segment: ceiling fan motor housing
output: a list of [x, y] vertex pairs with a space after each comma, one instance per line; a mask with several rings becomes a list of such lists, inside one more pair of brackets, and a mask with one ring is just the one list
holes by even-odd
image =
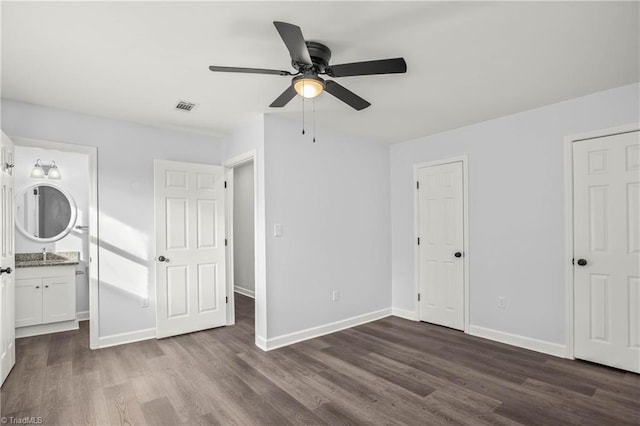
[[[311, 41], [305, 41], [306, 45], [313, 64], [313, 68], [316, 73], [323, 73], [328, 65], [331, 57], [331, 52], [329, 48], [325, 45], [317, 42]], [[302, 65], [302, 68], [297, 68], [302, 72], [306, 71], [304, 69], [305, 65]]]

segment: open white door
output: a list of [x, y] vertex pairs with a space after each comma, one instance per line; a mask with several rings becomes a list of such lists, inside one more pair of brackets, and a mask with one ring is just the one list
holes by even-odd
[[1, 132], [0, 155], [0, 218], [1, 222], [0, 249], [0, 280], [1, 284], [0, 301], [0, 386], [4, 381], [15, 364], [15, 287], [14, 272], [15, 266], [14, 243], [14, 178], [13, 174], [14, 150], [14, 144], [5, 134]]
[[448, 163], [417, 168], [418, 188], [418, 266], [420, 299], [419, 306], [419, 320], [458, 329], [464, 331], [464, 205], [463, 164], [461, 160]]
[[157, 337], [166, 337], [226, 325], [226, 296], [224, 167], [219, 166], [169, 161], [155, 160], [156, 269], [157, 321]]
[[574, 185], [573, 189], [574, 205], [574, 279], [575, 357], [640, 373], [640, 131], [580, 141], [573, 143]]

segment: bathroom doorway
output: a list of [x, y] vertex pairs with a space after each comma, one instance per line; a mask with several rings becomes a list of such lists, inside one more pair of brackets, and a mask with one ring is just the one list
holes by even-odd
[[16, 315], [16, 338], [79, 329], [87, 335], [87, 345], [91, 348], [97, 348], [98, 334], [97, 289], [97, 261], [98, 253], [97, 188], [96, 171], [97, 149], [92, 147], [14, 137], [15, 147], [15, 191]]

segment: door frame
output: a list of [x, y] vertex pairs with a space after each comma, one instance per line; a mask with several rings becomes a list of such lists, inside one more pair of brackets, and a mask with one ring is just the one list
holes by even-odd
[[[434, 161], [419, 163], [414, 163], [413, 168], [414, 216], [414, 238], [419, 234], [419, 199], [416, 184], [418, 180], [418, 173], [419, 169], [429, 167], [460, 162], [462, 162], [463, 177], [462, 181], [463, 185], [463, 249], [463, 266], [464, 276], [463, 291], [464, 295], [463, 298], [464, 332], [469, 334], [470, 326], [470, 300], [469, 293], [470, 289], [469, 268], [469, 233], [468, 194], [468, 154]], [[417, 294], [420, 294], [420, 275], [419, 252], [419, 246], [414, 239], [414, 286], [415, 292], [414, 307], [414, 311], [416, 315], [416, 320], [420, 322], [420, 308]]]
[[254, 329], [257, 330], [260, 317], [258, 314], [258, 301], [264, 299], [259, 299], [257, 281], [258, 283], [259, 260], [257, 251], [258, 243], [258, 203], [257, 196], [258, 182], [256, 170], [256, 159], [257, 153], [255, 149], [222, 162], [226, 170], [225, 178], [227, 182], [226, 201], [226, 234], [228, 239], [227, 254], [227, 292], [229, 299], [229, 305], [227, 311], [227, 325], [231, 325], [235, 324], [235, 306], [234, 283], [234, 258], [233, 253], [234, 245], [233, 220], [234, 196], [233, 169], [253, 161], [253, 192], [254, 210], [253, 214], [254, 224], [254, 297], [255, 303], [254, 305], [255, 317]]
[[83, 154], [88, 155], [89, 179], [89, 210], [88, 214], [89, 250], [90, 263], [88, 263], [89, 275], [89, 349], [96, 349], [100, 348], [99, 339], [99, 247], [100, 242], [98, 225], [99, 221], [97, 175], [97, 147], [35, 139], [16, 136], [10, 136], [16, 146], [31, 147]]
[[566, 358], [571, 359], [575, 359], [574, 351], [575, 339], [574, 294], [574, 266], [572, 261], [574, 258], [574, 246], [573, 248], [574, 237], [573, 180], [573, 144], [577, 142], [620, 134], [628, 133], [636, 131], [640, 131], [640, 123], [632, 123], [626, 125], [565, 136], [564, 141], [564, 186], [565, 218], [564, 222], [565, 228], [565, 326], [566, 352]]

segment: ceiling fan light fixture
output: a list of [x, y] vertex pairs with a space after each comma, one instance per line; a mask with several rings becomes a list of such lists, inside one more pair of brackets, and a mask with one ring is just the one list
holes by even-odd
[[307, 75], [294, 78], [293, 84], [295, 90], [297, 94], [305, 98], [312, 98], [316, 97], [322, 93], [325, 88], [325, 84], [324, 80], [314, 75]]

